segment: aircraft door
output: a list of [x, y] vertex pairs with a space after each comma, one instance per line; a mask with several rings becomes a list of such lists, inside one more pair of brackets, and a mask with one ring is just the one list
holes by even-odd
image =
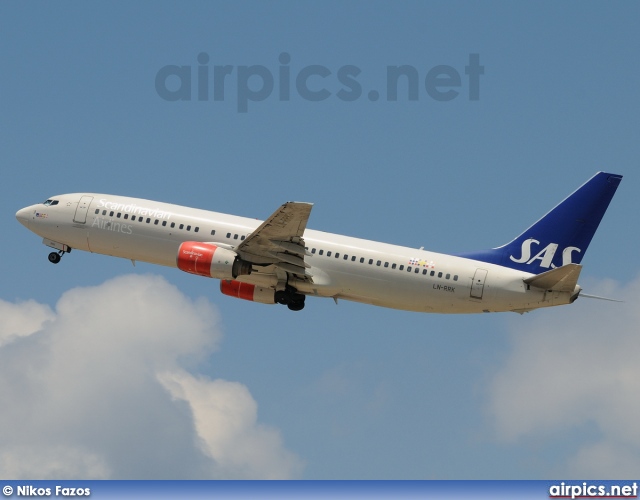
[[94, 197], [90, 196], [82, 196], [79, 202], [76, 210], [74, 216], [73, 220], [74, 222], [83, 224], [86, 223], [86, 219], [89, 206]]
[[474, 275], [470, 293], [471, 298], [482, 299], [484, 289], [485, 281], [488, 271], [484, 269], [477, 269]]

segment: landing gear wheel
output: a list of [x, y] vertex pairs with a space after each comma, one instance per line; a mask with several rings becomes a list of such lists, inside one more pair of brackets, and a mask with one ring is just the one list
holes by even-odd
[[279, 304], [286, 305], [290, 310], [295, 311], [299, 311], [303, 309], [305, 304], [305, 300], [306, 296], [297, 292], [295, 288], [287, 285], [286, 289], [276, 291], [274, 297], [274, 301]]
[[303, 309], [305, 305], [305, 296], [301, 294], [293, 294], [291, 297], [290, 303], [288, 304], [288, 308], [293, 311], [299, 311]]
[[294, 311], [299, 311], [303, 309], [305, 305], [304, 301], [296, 301], [288, 304], [288, 306], [289, 310]]
[[275, 294], [274, 298], [276, 303], [284, 305], [289, 305], [291, 301], [291, 294], [286, 291], [282, 290], [278, 291], [276, 291]]
[[51, 252], [48, 256], [48, 261], [54, 264], [55, 264], [59, 263], [61, 259], [61, 255], [60, 254], [55, 252]]

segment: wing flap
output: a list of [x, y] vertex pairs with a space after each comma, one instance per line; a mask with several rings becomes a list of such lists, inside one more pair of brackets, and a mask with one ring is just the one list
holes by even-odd
[[573, 292], [577, 283], [582, 267], [580, 264], [568, 264], [523, 280], [525, 284], [546, 290], [565, 292]]
[[304, 232], [313, 205], [311, 203], [297, 202], [287, 202], [278, 209], [253, 232], [243, 243], [245, 245], [250, 243], [252, 237], [259, 235], [264, 238], [271, 240], [291, 241], [289, 240], [295, 236], [301, 237]]
[[271, 255], [273, 255], [278, 261], [285, 262], [292, 264], [298, 267], [305, 268], [310, 268], [311, 266], [307, 263], [302, 258], [297, 255], [283, 252], [272, 252]]
[[271, 243], [285, 250], [301, 256], [311, 256], [312, 254], [306, 250], [304, 246], [303, 246], [298, 243], [293, 243], [286, 241], [270, 240]]
[[241, 258], [258, 265], [266, 265], [273, 264], [285, 271], [303, 276], [310, 277], [310, 273], [306, 269], [311, 266], [304, 262], [304, 257], [310, 254], [306, 251], [303, 236], [312, 207], [312, 203], [298, 202], [287, 202], [280, 207], [239, 245], [235, 250]]
[[296, 274], [300, 276], [313, 277], [313, 275], [307, 268], [301, 267], [285, 262], [279, 262], [274, 265], [278, 268], [288, 272]]

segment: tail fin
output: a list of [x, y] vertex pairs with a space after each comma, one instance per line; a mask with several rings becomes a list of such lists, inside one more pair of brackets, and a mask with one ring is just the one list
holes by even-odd
[[515, 239], [503, 246], [485, 251], [457, 254], [462, 257], [499, 265], [535, 274], [541, 273], [571, 263], [580, 263], [617, 188], [622, 179], [621, 175], [599, 172]]

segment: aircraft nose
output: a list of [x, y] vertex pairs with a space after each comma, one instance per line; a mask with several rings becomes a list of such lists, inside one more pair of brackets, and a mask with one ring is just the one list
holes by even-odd
[[29, 227], [29, 223], [31, 212], [30, 207], [29, 207], [21, 209], [17, 212], [16, 213], [16, 217], [18, 221], [26, 227], [28, 228]]

